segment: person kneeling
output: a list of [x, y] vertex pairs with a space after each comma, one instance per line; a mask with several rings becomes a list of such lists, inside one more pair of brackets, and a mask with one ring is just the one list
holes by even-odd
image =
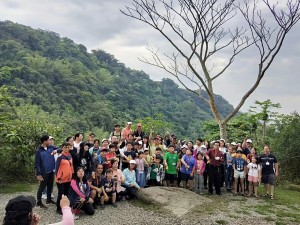
[[74, 179], [72, 179], [71, 184], [70, 192], [69, 196], [74, 215], [75, 215], [75, 219], [78, 219], [78, 214], [80, 214], [80, 210], [83, 210], [86, 214], [91, 215], [93, 215], [95, 211], [92, 205], [93, 203], [93, 199], [89, 197], [90, 193], [90, 187], [84, 174], [84, 172], [83, 168], [79, 167], [74, 175]]
[[113, 207], [117, 207], [116, 203], [115, 205], [116, 199], [116, 195], [115, 182], [112, 178], [113, 174], [113, 172], [111, 168], [106, 171], [106, 177], [107, 178], [103, 179], [102, 186], [102, 194], [103, 192], [101, 199], [101, 209], [104, 209], [104, 203], [105, 201], [109, 201], [110, 198]]

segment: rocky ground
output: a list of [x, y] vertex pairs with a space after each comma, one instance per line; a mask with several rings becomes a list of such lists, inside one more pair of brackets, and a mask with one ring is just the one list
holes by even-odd
[[[254, 198], [246, 198], [241, 196], [235, 197], [227, 193], [221, 197], [217, 196], [202, 195], [198, 195], [190, 191], [178, 188], [156, 187], [152, 187], [140, 191], [138, 200], [119, 202], [117, 208], [108, 206], [103, 210], [97, 209], [94, 216], [81, 215], [79, 219], [74, 222], [79, 225], [87, 224], [89, 225], [114, 224], [122, 225], [137, 224], [150, 225], [158, 224], [162, 225], [199, 224], [213, 225], [222, 224], [231, 224], [236, 225], [243, 224], [254, 224], [258, 225], [269, 224], [274, 224], [279, 225], [276, 221], [276, 215], [259, 213], [259, 210], [263, 210], [262, 206], [267, 207], [269, 203], [262, 198], [258, 199]], [[46, 211], [35, 207], [34, 211], [38, 213], [42, 218], [40, 224], [47, 224], [60, 221], [61, 217], [55, 213], [55, 206], [50, 206]], [[0, 213], [1, 211], [0, 220], [2, 222], [5, 210], [5, 206], [9, 199], [20, 194], [29, 195], [36, 195], [35, 191], [27, 193], [5, 194], [0, 194]], [[287, 222], [279, 224], [296, 224], [298, 223]]]

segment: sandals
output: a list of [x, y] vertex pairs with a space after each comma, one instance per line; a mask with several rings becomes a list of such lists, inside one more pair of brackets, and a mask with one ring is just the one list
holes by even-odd
[[270, 199], [273, 200], [274, 200], [274, 195], [270, 195]]
[[263, 196], [264, 197], [268, 197], [269, 196], [266, 192]]

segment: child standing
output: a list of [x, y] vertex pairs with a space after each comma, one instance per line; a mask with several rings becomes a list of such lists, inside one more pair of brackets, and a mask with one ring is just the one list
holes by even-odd
[[259, 197], [257, 193], [258, 185], [258, 183], [261, 177], [261, 168], [259, 164], [257, 162], [257, 157], [253, 156], [250, 163], [247, 165], [248, 169], [248, 174], [249, 188], [249, 192], [248, 196], [250, 197], [252, 195], [253, 187], [254, 189], [254, 195], [255, 197]]
[[151, 166], [150, 175], [149, 186], [162, 186], [162, 182], [164, 178], [164, 174], [163, 165], [161, 163], [163, 159], [160, 155], [156, 155], [154, 159], [154, 163]]
[[237, 156], [234, 160], [233, 158], [233, 162], [232, 162], [234, 170], [234, 195], [237, 195], [238, 183], [238, 179], [240, 179], [242, 195], [245, 196], [245, 186], [244, 184], [245, 172], [247, 168], [246, 165], [246, 160], [242, 158], [242, 150], [237, 150], [236, 156]]
[[146, 184], [145, 180], [145, 176], [144, 169], [146, 164], [147, 164], [145, 160], [145, 156], [143, 151], [139, 151], [138, 154], [138, 158], [135, 160], [137, 165], [136, 170], [137, 177], [137, 181], [138, 185], [142, 188], [144, 188]]
[[198, 194], [202, 194], [202, 191], [201, 191], [203, 184], [203, 174], [205, 170], [206, 165], [203, 159], [203, 154], [200, 152], [199, 151], [196, 155], [197, 160], [196, 163], [195, 169], [194, 182], [195, 192]]

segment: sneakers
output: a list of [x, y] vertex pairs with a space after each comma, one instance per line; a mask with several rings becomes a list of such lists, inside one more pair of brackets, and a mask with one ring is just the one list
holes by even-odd
[[43, 209], [47, 209], [47, 207], [41, 202], [37, 202], [36, 208], [37, 207]]
[[112, 207], [117, 208], [117, 206], [115, 202], [114, 204], [113, 202]]
[[104, 205], [100, 205], [100, 209], [103, 210], [104, 210]]
[[47, 199], [47, 194], [42, 194], [42, 199], [46, 199], [45, 200]]
[[56, 202], [51, 199], [52, 200], [47, 200], [46, 203], [46, 205], [49, 205], [54, 204], [55, 206]]

